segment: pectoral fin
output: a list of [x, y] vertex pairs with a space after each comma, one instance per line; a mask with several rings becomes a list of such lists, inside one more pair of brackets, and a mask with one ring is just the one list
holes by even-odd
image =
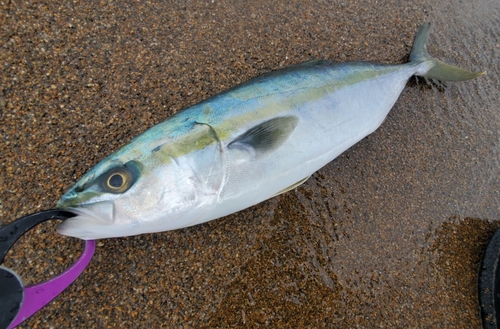
[[287, 140], [296, 127], [298, 122], [298, 118], [294, 116], [287, 116], [270, 119], [250, 129], [235, 139], [235, 140], [228, 144], [228, 149], [237, 148], [249, 149], [254, 152], [256, 157], [260, 157], [277, 149]]

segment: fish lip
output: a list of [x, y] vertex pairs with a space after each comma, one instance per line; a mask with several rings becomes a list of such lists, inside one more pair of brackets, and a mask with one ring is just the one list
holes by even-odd
[[57, 226], [56, 230], [63, 235], [75, 237], [87, 240], [94, 239], [101, 234], [101, 231], [107, 227], [109, 228], [114, 223], [115, 215], [115, 209], [114, 202], [110, 201], [103, 201], [86, 204], [76, 207], [69, 207], [64, 209], [74, 213], [76, 216], [65, 220]]
[[115, 209], [114, 202], [110, 201], [100, 201], [96, 202], [85, 204], [80, 205], [76, 207], [69, 207], [65, 209], [74, 213], [78, 216], [72, 218], [83, 217], [92, 222], [96, 222], [109, 225], [114, 223], [115, 217]]

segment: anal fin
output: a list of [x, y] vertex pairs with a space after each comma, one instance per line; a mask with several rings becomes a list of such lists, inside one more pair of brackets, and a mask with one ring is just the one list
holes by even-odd
[[311, 176], [312, 175], [310, 175], [306, 177], [288, 187], [278, 192], [273, 196], [276, 196], [282, 194], [294, 189], [307, 181]]

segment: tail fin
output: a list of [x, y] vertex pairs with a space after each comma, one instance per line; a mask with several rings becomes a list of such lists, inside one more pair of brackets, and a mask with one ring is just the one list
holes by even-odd
[[411, 52], [409, 57], [410, 61], [418, 61], [423, 62], [430, 61], [431, 67], [424, 73], [416, 73], [416, 75], [443, 81], [463, 81], [473, 79], [486, 73], [484, 72], [472, 72], [453, 66], [447, 64], [437, 59], [431, 57], [428, 53], [427, 48], [427, 44], [430, 26], [430, 23], [425, 23], [420, 28], [414, 40]]

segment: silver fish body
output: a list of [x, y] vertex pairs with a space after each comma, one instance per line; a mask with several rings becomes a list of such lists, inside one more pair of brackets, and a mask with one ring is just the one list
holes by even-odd
[[417, 75], [451, 81], [469, 80], [480, 75], [447, 65], [428, 56], [426, 46], [429, 24], [421, 28], [415, 40], [409, 63], [398, 65], [387, 65], [364, 62], [337, 63], [319, 60], [303, 63], [255, 78], [182, 111], [148, 130], [105, 159], [85, 175], [58, 201], [58, 206], [77, 212], [77, 216], [62, 223], [58, 228], [59, 233], [86, 239], [108, 238], [171, 230], [191, 226], [221, 217], [248, 207], [298, 186], [312, 174], [379, 127], [396, 101], [407, 81], [413, 75]]

